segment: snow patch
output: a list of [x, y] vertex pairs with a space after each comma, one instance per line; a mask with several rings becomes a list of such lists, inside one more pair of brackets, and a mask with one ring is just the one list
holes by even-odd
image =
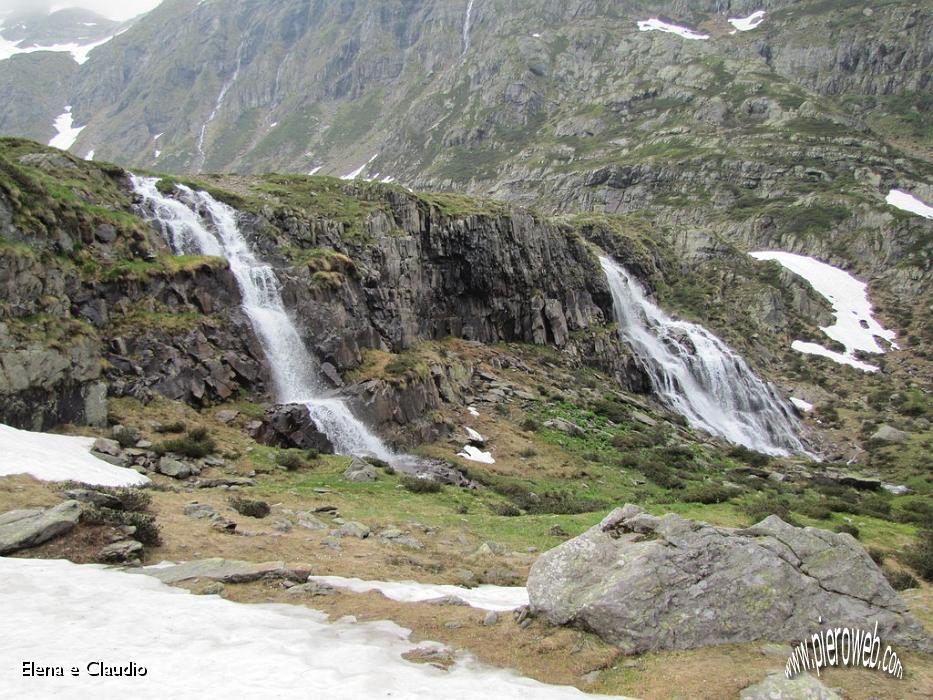
[[470, 606], [475, 608], [500, 612], [513, 610], [529, 604], [527, 590], [523, 587], [505, 587], [489, 585], [483, 585], [473, 588], [466, 588], [454, 585], [426, 584], [413, 581], [365, 581], [358, 578], [348, 578], [337, 576], [310, 576], [308, 581], [314, 581], [349, 590], [355, 593], [363, 593], [377, 591], [394, 601], [411, 603], [428, 601], [451, 596], [460, 598]]
[[79, 66], [87, 61], [92, 50], [108, 42], [118, 34], [114, 34], [96, 42], [85, 44], [69, 43], [31, 46], [25, 47], [20, 46], [21, 42], [12, 42], [0, 37], [0, 61], [8, 59], [15, 55], [45, 51], [70, 53]]
[[742, 18], [730, 18], [727, 20], [735, 29], [729, 33], [743, 32], [752, 30], [759, 26], [765, 20], [765, 10], [759, 10], [746, 17]]
[[93, 161], [94, 159], [95, 151], [96, 150], [92, 149], [87, 152], [87, 153], [84, 158], [87, 161]]
[[469, 414], [474, 417], [479, 417], [479, 413], [475, 407], [471, 406], [469, 406], [467, 410], [468, 410]]
[[160, 132], [160, 133], [155, 135], [153, 138], [153, 140], [157, 140], [161, 138], [164, 134], [164, 132]]
[[933, 207], [914, 196], [906, 192], [900, 190], [892, 189], [886, 197], [886, 202], [890, 205], [905, 211], [916, 214], [928, 219], [933, 219]]
[[657, 18], [651, 18], [647, 20], [638, 21], [637, 24], [639, 31], [658, 31], [675, 34], [683, 38], [693, 40], [706, 40], [710, 38], [709, 35], [701, 34], [685, 27], [665, 22]]
[[802, 399], [795, 397], [790, 397], [790, 402], [796, 407], [800, 410], [804, 412], [810, 412], [814, 409], [814, 405]]
[[471, 445], [466, 445], [461, 452], [456, 455], [472, 461], [488, 464], [495, 464], [495, 461], [490, 452], [481, 450]]
[[874, 318], [867, 292], [867, 285], [853, 277], [845, 271], [807, 256], [777, 251], [750, 252], [757, 260], [774, 260], [792, 272], [804, 278], [814, 289], [832, 304], [837, 323], [821, 329], [827, 336], [843, 345], [846, 349], [844, 354], [832, 351], [817, 344], [800, 341], [795, 341], [792, 347], [802, 352], [820, 355], [866, 371], [877, 371], [877, 367], [857, 360], [856, 351], [878, 354], [884, 353], [887, 349], [878, 343], [879, 338], [896, 348], [894, 331], [883, 328]]
[[[385, 697], [401, 699], [452, 697], [467, 700], [485, 700], [491, 694], [504, 700], [595, 698], [572, 687], [547, 685], [504, 669], [488, 667], [461, 653], [448, 670], [404, 660], [401, 655], [418, 648], [439, 648], [435, 642], [411, 643], [410, 631], [388, 621], [358, 623], [350, 616], [328, 624], [325, 614], [299, 605], [247, 605], [170, 587], [149, 576], [130, 575], [95, 565], [79, 565], [63, 560], [0, 558], [0, 609], [4, 610], [0, 640], [0, 669], [18, 669], [24, 660], [65, 667], [65, 677], [26, 677], [14, 672], [4, 673], [5, 697], [92, 697], [110, 700], [126, 698], [130, 685], [134, 697], [152, 699], [170, 697], [246, 697], [269, 698], [324, 697], [333, 700]], [[72, 677], [67, 669], [78, 664], [84, 676], [86, 663], [97, 660], [120, 666], [133, 661], [148, 668], [146, 677], [94, 677], [90, 694], [88, 677]]]
[[322, 166], [314, 166], [308, 173], [309, 177], [314, 175], [321, 170]]
[[80, 133], [85, 127], [74, 127], [73, 123], [72, 106], [66, 105], [64, 108], [65, 111], [56, 118], [53, 125], [57, 133], [48, 143], [49, 146], [65, 150], [69, 149], [74, 143]]
[[475, 441], [481, 443], [485, 443], [485, 438], [477, 431], [469, 427], [465, 427], [465, 430], [470, 440]]
[[69, 436], [27, 431], [0, 424], [0, 476], [19, 474], [29, 474], [38, 479], [46, 481], [65, 481], [72, 480], [99, 486], [136, 486], [149, 483], [149, 479], [133, 470], [115, 466], [93, 456], [89, 451], [96, 438], [91, 437]]
[[373, 162], [377, 158], [379, 154], [377, 153], [371, 157], [368, 161], [361, 166], [355, 170], [346, 175], [340, 177], [340, 179], [347, 180], [352, 180], [358, 178], [369, 164]]
[[791, 343], [791, 348], [805, 354], [810, 354], [825, 357], [839, 364], [848, 365], [866, 372], [875, 372], [879, 370], [879, 367], [853, 358], [845, 354], [831, 350], [817, 343], [807, 342], [796, 340]]

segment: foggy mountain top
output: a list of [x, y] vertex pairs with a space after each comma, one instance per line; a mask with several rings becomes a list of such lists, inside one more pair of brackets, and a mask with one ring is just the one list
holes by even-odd
[[41, 13], [47, 14], [60, 10], [70, 8], [80, 8], [92, 11], [112, 20], [123, 21], [149, 11], [159, 5], [162, 0], [83, 0], [75, 2], [53, 2], [49, 0], [0, 0], [0, 19], [13, 14], [26, 13], [34, 14]]

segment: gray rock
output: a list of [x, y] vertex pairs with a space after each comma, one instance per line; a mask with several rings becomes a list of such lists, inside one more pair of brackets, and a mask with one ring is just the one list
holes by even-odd
[[333, 535], [337, 537], [354, 537], [363, 539], [369, 536], [371, 532], [370, 528], [364, 524], [356, 521], [349, 521], [341, 525], [338, 529], [334, 531]]
[[108, 224], [102, 224], [95, 229], [94, 234], [96, 239], [102, 243], [109, 244], [115, 240], [117, 236], [116, 228], [112, 225]]
[[104, 438], [97, 438], [92, 445], [92, 451], [105, 455], [113, 456], [115, 457], [121, 455], [121, 445], [115, 440]]
[[384, 542], [403, 546], [419, 550], [424, 548], [424, 544], [419, 540], [415, 538], [397, 531], [386, 531], [379, 534], [379, 539]]
[[308, 408], [302, 404], [289, 404], [270, 407], [261, 423], [251, 431], [256, 441], [273, 446], [287, 448], [314, 449], [322, 453], [333, 453], [333, 446], [325, 435], [317, 431], [314, 423], [308, 420]]
[[494, 611], [489, 611], [485, 616], [483, 622], [484, 626], [492, 626], [498, 623], [499, 619], [498, 613]]
[[448, 595], [426, 601], [429, 605], [448, 606], [468, 606], [469, 604], [459, 596]]
[[773, 515], [749, 529], [718, 528], [671, 514], [655, 520], [633, 505], [611, 512], [599, 525], [541, 555], [529, 572], [528, 589], [532, 610], [542, 614], [553, 624], [573, 624], [589, 629], [627, 653], [763, 640], [792, 643], [809, 634], [820, 617], [835, 626], [861, 626], [876, 619], [884, 639], [912, 649], [933, 650], [933, 643], [862, 547], [848, 535], [812, 528], [796, 528]]
[[271, 527], [275, 530], [282, 532], [288, 532], [292, 530], [292, 525], [290, 521], [284, 518], [275, 520], [271, 523]]
[[872, 441], [891, 444], [902, 444], [907, 442], [910, 436], [909, 433], [897, 429], [883, 423], [871, 436], [870, 439]]
[[592, 685], [599, 679], [600, 671], [598, 670], [594, 670], [581, 675], [581, 681], [586, 685]]
[[377, 473], [375, 467], [367, 462], [354, 457], [350, 464], [346, 469], [343, 475], [346, 480], [355, 483], [362, 483], [375, 481], [377, 477]]
[[286, 592], [290, 595], [325, 596], [336, 594], [336, 589], [328, 584], [314, 581], [310, 581], [305, 583], [289, 587]]
[[214, 417], [221, 422], [227, 424], [233, 422], [239, 414], [239, 412], [235, 410], [220, 410], [214, 413]]
[[298, 524], [299, 526], [309, 530], [321, 530], [329, 528], [325, 523], [310, 513], [304, 512], [306, 513], [298, 513]]
[[70, 489], [63, 492], [63, 495], [69, 499], [115, 510], [123, 510], [123, 504], [119, 499], [110, 494], [89, 489]]
[[198, 578], [208, 579], [225, 583], [243, 583], [263, 579], [273, 579], [277, 578], [294, 580], [297, 576], [280, 561], [274, 561], [259, 563], [219, 558], [211, 558], [187, 562], [169, 567], [140, 569], [133, 572], [149, 575], [165, 583], [171, 583]]
[[218, 581], [213, 581], [197, 591], [197, 594], [202, 595], [217, 595], [223, 597], [225, 593], [225, 587], [223, 583]]
[[10, 511], [0, 515], [0, 556], [23, 549], [36, 546], [70, 531], [77, 525], [81, 513], [80, 504], [75, 500], [69, 500], [47, 509], [34, 509]]
[[254, 479], [248, 478], [217, 478], [213, 479], [200, 479], [191, 484], [197, 488], [206, 488], [235, 487], [252, 486], [256, 483]]
[[211, 528], [217, 530], [230, 534], [235, 533], [237, 526], [236, 522], [229, 520], [218, 513], [212, 516], [211, 517]]
[[491, 541], [486, 541], [480, 545], [474, 553], [477, 556], [500, 556], [508, 554], [508, 548], [501, 544]]
[[96, 557], [98, 561], [106, 563], [138, 563], [143, 550], [143, 546], [140, 542], [131, 539], [118, 541], [102, 548]]
[[768, 675], [763, 681], [742, 690], [739, 697], [740, 700], [841, 700], [840, 696], [832, 690], [827, 688], [817, 679], [807, 673], [803, 673], [792, 679], [787, 679], [783, 671], [777, 671]]
[[337, 551], [342, 549], [340, 542], [340, 538], [335, 534], [331, 534], [321, 539], [321, 546], [325, 546]]
[[188, 478], [193, 473], [191, 465], [168, 456], [161, 457], [157, 466], [157, 471], [162, 474], [180, 480]]
[[142, 438], [138, 429], [118, 424], [112, 427], [111, 432], [112, 437], [120, 444], [135, 444]]
[[183, 510], [184, 514], [190, 517], [198, 519], [214, 518], [219, 515], [215, 508], [208, 504], [193, 502], [186, 505]]
[[557, 417], [544, 422], [544, 426], [575, 436], [580, 436], [585, 435], [585, 430], [577, 424], [562, 418]]
[[645, 425], [652, 427], [656, 426], [659, 422], [646, 414], [639, 411], [632, 411], [632, 418], [640, 422]]

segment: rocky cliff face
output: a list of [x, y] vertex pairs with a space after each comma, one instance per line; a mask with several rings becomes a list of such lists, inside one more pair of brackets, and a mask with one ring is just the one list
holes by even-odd
[[[549, 218], [491, 201], [450, 194], [416, 194], [400, 186], [318, 177], [270, 176], [211, 176], [191, 183], [236, 207], [242, 229], [255, 249], [277, 268], [285, 302], [332, 388], [352, 397], [357, 411], [398, 444], [429, 441], [449, 429], [432, 416], [443, 405], [464, 406], [476, 396], [509, 390], [479, 376], [467, 345], [452, 353], [440, 349], [449, 337], [473, 344], [554, 347], [556, 366], [599, 368], [630, 392], [650, 392], [646, 375], [614, 329], [611, 298], [596, 259], [597, 251], [607, 251], [637, 274], [665, 306], [711, 326], [740, 351], [759, 373], [813, 399], [852, 396], [851, 376], [829, 364], [806, 363], [789, 345], [795, 338], [816, 337], [831, 318], [829, 306], [805, 282], [748, 257], [748, 246], [771, 242], [786, 248], [824, 244], [827, 257], [870, 249], [866, 270], [888, 264], [878, 283], [883, 312], [905, 320], [896, 330], [909, 341], [878, 377], [862, 378], [851, 401], [855, 417], [868, 415], [869, 396], [911, 388], [929, 369], [915, 341], [926, 333], [928, 312], [892, 291], [926, 289], [929, 271], [907, 254], [924, 225], [878, 213], [867, 202], [841, 223], [852, 235], [840, 240], [824, 239], [804, 227], [789, 235], [767, 222], [788, 214], [778, 207], [752, 222], [723, 221], [719, 230], [704, 220], [687, 226], [659, 207], [656, 217], [638, 211], [612, 216], [589, 214]], [[172, 255], [161, 234], [136, 215], [125, 171], [76, 159], [26, 141], [4, 140], [0, 161], [3, 170], [0, 218], [3, 234], [0, 276], [7, 303], [2, 307], [4, 375], [2, 421], [39, 428], [63, 421], [92, 422], [103, 420], [105, 394], [148, 399], [160, 395], [201, 407], [241, 396], [268, 402], [268, 369], [246, 318], [240, 313], [238, 291], [223, 259]], [[876, 226], [892, 226], [894, 235], [883, 239], [864, 230], [874, 216]], [[521, 359], [508, 351], [496, 360], [504, 367], [520, 367]], [[780, 192], [787, 180], [763, 178], [764, 186]], [[171, 192], [174, 180], [166, 177], [160, 186]], [[850, 447], [828, 446], [842, 456]], [[619, 176], [610, 168], [604, 182]]]
[[[241, 311], [236, 286], [222, 259], [172, 256], [160, 233], [134, 217], [124, 174], [46, 152], [24, 142], [9, 142], [4, 153], [8, 179], [2, 205], [6, 245], [0, 252], [0, 285], [5, 291], [3, 353], [4, 371], [0, 421], [39, 428], [61, 422], [99, 422], [105, 417], [104, 394], [148, 400], [157, 394], [198, 405], [225, 400], [240, 391], [265, 398], [262, 354]], [[357, 222], [315, 217], [309, 211], [228, 195], [243, 206], [241, 227], [261, 251], [279, 266], [285, 301], [334, 386], [345, 385], [342, 376], [360, 365], [365, 349], [401, 353], [420, 341], [455, 337], [488, 344], [510, 341], [553, 346], [572, 357], [613, 370], [621, 383], [643, 387], [644, 380], [615, 335], [604, 330], [611, 321], [611, 300], [590, 248], [576, 231], [520, 211], [445, 211], [448, 201], [433, 202], [388, 186], [355, 193], [356, 186], [323, 180], [321, 191], [354, 203], [353, 194], [371, 211]], [[403, 387], [373, 384], [356, 391], [376, 422], [412, 423], [443, 401], [460, 402], [472, 371], [456, 363], [439, 363], [423, 381], [412, 379]], [[62, 175], [91, 202], [61, 200], [54, 195], [53, 175]], [[301, 192], [312, 203], [313, 190]]]

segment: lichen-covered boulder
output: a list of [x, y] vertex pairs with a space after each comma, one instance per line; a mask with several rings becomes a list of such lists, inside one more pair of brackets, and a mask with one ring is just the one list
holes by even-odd
[[813, 528], [797, 528], [772, 515], [749, 529], [724, 529], [670, 514], [660, 518], [648, 514], [635, 505], [627, 505], [610, 513], [600, 524], [538, 557], [529, 574], [528, 587], [531, 608], [554, 624], [579, 626], [595, 633], [629, 653], [760, 640], [796, 642], [825, 625], [866, 627], [878, 622], [878, 634], [884, 641], [913, 649], [932, 650], [933, 643], [862, 547], [850, 536]]

